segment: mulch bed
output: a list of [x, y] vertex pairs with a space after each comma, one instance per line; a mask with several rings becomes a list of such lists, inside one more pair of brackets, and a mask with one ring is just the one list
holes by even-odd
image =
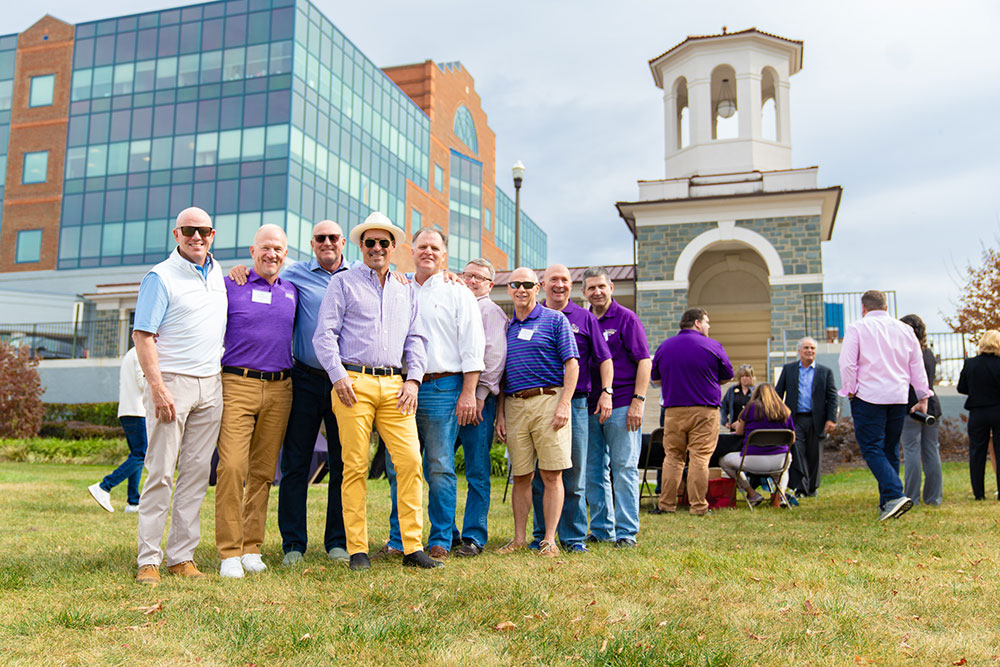
[[[821, 468], [822, 474], [830, 474], [842, 467], [864, 467], [865, 463], [854, 436], [853, 423], [850, 418], [841, 418], [833, 432], [825, 439]], [[957, 418], [945, 418], [939, 421], [939, 437], [941, 460], [945, 462], [956, 461], [968, 461], [967, 416]]]

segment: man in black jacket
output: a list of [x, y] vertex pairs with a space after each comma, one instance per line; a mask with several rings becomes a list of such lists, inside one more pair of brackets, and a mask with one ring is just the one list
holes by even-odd
[[784, 364], [776, 386], [777, 394], [782, 397], [794, 416], [796, 436], [792, 462], [789, 472], [789, 488], [795, 489], [797, 495], [815, 496], [820, 480], [820, 470], [822, 454], [820, 439], [834, 429], [837, 415], [838, 397], [831, 369], [815, 363], [817, 344], [813, 338], [807, 337], [800, 340], [798, 346], [799, 361]]

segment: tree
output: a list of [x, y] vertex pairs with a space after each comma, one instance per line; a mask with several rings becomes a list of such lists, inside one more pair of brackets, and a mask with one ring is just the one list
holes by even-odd
[[963, 278], [965, 282], [960, 296], [956, 316], [944, 319], [954, 332], [976, 334], [988, 329], [1000, 329], [1000, 249], [983, 247], [981, 266], [968, 265], [965, 269]]
[[25, 347], [15, 348], [4, 342], [0, 342], [0, 438], [35, 437], [41, 427], [44, 411], [41, 399], [43, 391], [39, 374], [36, 368], [38, 361], [31, 357], [29, 348]]

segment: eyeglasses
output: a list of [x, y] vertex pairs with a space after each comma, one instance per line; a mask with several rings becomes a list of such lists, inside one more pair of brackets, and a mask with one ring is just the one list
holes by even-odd
[[192, 237], [196, 232], [204, 239], [209, 238], [214, 233], [214, 229], [210, 227], [181, 226], [180, 229], [183, 236], [188, 237]]
[[392, 242], [388, 239], [365, 239], [364, 242], [365, 247], [370, 249], [375, 247], [376, 243], [383, 249], [389, 248]]
[[328, 240], [335, 244], [339, 242], [342, 237], [340, 234], [314, 234], [313, 236], [314, 240], [317, 244], [321, 244]]
[[462, 276], [465, 280], [471, 280], [478, 283], [482, 283], [489, 282], [491, 279], [487, 277], [480, 276], [475, 274], [467, 273], [463, 273]]
[[513, 289], [521, 289], [530, 290], [534, 288], [539, 283], [530, 281], [512, 281], [508, 283]]

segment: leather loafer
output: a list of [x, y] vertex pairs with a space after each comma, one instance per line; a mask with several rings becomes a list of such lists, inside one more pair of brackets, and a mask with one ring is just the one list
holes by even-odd
[[431, 546], [428, 553], [431, 558], [438, 559], [443, 559], [448, 557], [449, 553], [446, 549], [438, 545], [433, 545], [435, 546]]
[[417, 567], [425, 569], [430, 569], [444, 567], [444, 563], [433, 559], [421, 550], [403, 556], [403, 567]]
[[472, 542], [464, 543], [453, 550], [454, 555], [457, 557], [474, 557], [479, 555], [482, 553], [482, 549]]
[[349, 565], [349, 569], [353, 571], [362, 571], [370, 569], [370, 561], [368, 555], [365, 553], [357, 553], [350, 556]]
[[394, 557], [402, 556], [403, 552], [390, 546], [387, 542], [381, 549], [372, 556], [372, 560], [379, 560]]

